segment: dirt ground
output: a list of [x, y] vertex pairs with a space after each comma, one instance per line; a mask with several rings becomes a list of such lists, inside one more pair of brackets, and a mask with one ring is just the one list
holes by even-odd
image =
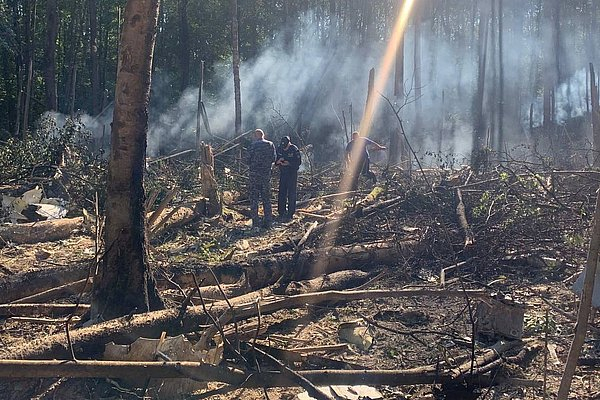
[[[445, 290], [482, 289], [487, 292], [504, 294], [525, 305], [524, 339], [547, 341], [547, 346], [522, 365], [506, 365], [493, 372], [499, 376], [546, 382], [546, 389], [508, 384], [460, 391], [435, 385], [377, 387], [385, 399], [528, 399], [555, 398], [574, 330], [577, 300], [570, 287], [585, 261], [594, 188], [592, 182], [559, 182], [552, 194], [535, 185], [536, 177], [511, 180], [516, 171], [505, 182], [497, 172], [481, 177], [465, 179], [465, 171], [453, 175], [442, 172], [429, 173], [430, 180], [438, 185], [437, 190], [380, 170], [383, 194], [360, 207], [403, 196], [399, 203], [365, 218], [359, 214], [351, 219], [343, 219], [332, 241], [334, 245], [400, 240], [410, 235], [418, 235], [424, 245], [413, 256], [376, 269], [381, 275], [365, 289], [441, 288], [440, 275], [442, 269], [462, 261], [466, 263], [446, 276]], [[262, 318], [267, 330], [258, 339], [265, 343], [286, 349], [344, 343], [337, 333], [340, 323], [358, 320], [367, 321], [374, 341], [367, 350], [351, 344], [345, 349], [315, 354], [369, 369], [405, 369], [436, 364], [443, 360], [457, 361], [469, 356], [473, 337], [472, 308], [477, 302], [463, 298], [412, 297], [371, 299], [282, 310]], [[205, 263], [217, 264], [226, 259], [242, 261], [268, 252], [275, 243], [285, 243], [306, 231], [313, 221], [322, 222], [343, 208], [354, 209], [374, 187], [362, 181], [360, 191], [342, 203], [318, 197], [334, 192], [335, 175], [315, 182], [308, 179], [300, 184], [300, 199], [316, 198], [302, 206], [293, 221], [276, 223], [270, 231], [252, 232], [243, 211], [248, 208], [242, 197], [226, 205], [224, 219], [202, 220], [165, 232], [153, 239], [150, 253], [152, 265], [165, 271], [178, 266]], [[93, 263], [95, 248], [94, 236], [87, 232], [58, 242], [25, 245], [8, 245], [0, 248], [0, 279], [25, 272], [55, 267]], [[101, 379], [42, 379], [35, 381], [1, 382], [0, 398], [71, 399], [130, 399], [144, 397], [116, 381]], [[62, 325], [34, 324], [7, 318], [0, 320], [0, 347], [9, 349], [24, 341], [64, 330]], [[594, 367], [579, 367], [572, 383], [570, 399], [600, 399], [600, 377], [598, 364]], [[290, 399], [303, 390], [298, 388], [274, 388], [269, 390], [241, 389], [210, 397], [216, 399]], [[443, 189], [455, 175], [462, 187], [467, 213], [475, 238], [475, 244], [464, 246], [464, 234], [456, 219], [454, 189]], [[587, 359], [600, 359], [600, 320], [588, 334], [582, 356]], [[325, 242], [323, 235], [310, 240], [307, 248], [317, 248]], [[499, 338], [477, 338], [476, 347], [483, 348]], [[312, 365], [295, 363], [294, 369], [310, 369]], [[7, 385], [11, 386], [10, 397], [2, 396]], [[314, 190], [318, 185], [329, 187], [330, 191]], [[59, 301], [72, 302], [76, 296]]]

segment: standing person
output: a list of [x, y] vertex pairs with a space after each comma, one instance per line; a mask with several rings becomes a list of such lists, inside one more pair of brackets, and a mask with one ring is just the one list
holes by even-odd
[[297, 179], [299, 166], [301, 165], [301, 155], [297, 146], [292, 144], [289, 136], [284, 136], [281, 140], [277, 152], [277, 160], [275, 164], [279, 166], [280, 172], [278, 199], [278, 210], [279, 218], [283, 220], [292, 219], [296, 209]]
[[249, 170], [249, 196], [253, 229], [261, 228], [260, 219], [258, 213], [259, 197], [263, 204], [264, 216], [262, 227], [269, 229], [272, 222], [271, 189], [270, 183], [272, 166], [276, 158], [276, 152], [274, 144], [264, 138], [265, 134], [261, 129], [254, 130], [254, 139], [249, 148], [248, 160]]
[[385, 147], [370, 139], [365, 137], [361, 137], [358, 131], [352, 132], [352, 140], [347, 144], [345, 152], [347, 166], [354, 175], [353, 177], [353, 189], [357, 186], [359, 173], [371, 179], [374, 185], [377, 181], [377, 179], [374, 173], [370, 171], [370, 159], [368, 151], [368, 147], [370, 144], [372, 150], [385, 150]]

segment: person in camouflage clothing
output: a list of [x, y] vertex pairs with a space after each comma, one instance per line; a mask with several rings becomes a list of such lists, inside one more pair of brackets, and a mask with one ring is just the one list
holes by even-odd
[[254, 133], [254, 140], [251, 144], [248, 151], [249, 179], [249, 196], [253, 229], [261, 227], [258, 212], [259, 199], [263, 201], [264, 218], [262, 227], [267, 228], [271, 228], [272, 218], [271, 193], [271, 174], [272, 166], [276, 159], [276, 152], [274, 144], [264, 138], [265, 134], [261, 129], [256, 129]]

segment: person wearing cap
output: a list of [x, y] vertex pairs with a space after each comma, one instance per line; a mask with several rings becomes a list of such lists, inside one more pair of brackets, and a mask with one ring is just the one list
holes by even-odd
[[361, 174], [371, 179], [374, 185], [377, 181], [376, 176], [370, 169], [370, 159], [368, 149], [369, 145], [372, 150], [384, 150], [387, 148], [366, 137], [361, 137], [359, 131], [352, 132], [352, 140], [347, 144], [345, 152], [346, 154], [346, 163], [353, 173], [353, 188], [355, 189], [358, 183], [358, 176]]
[[[273, 163], [276, 159], [276, 152], [274, 144], [270, 141], [266, 140], [264, 132], [260, 129], [256, 129], [253, 136], [254, 140], [251, 144], [248, 150], [249, 182], [249, 195], [252, 224], [253, 229], [263, 228], [270, 229], [272, 221], [271, 190], [271, 172]], [[263, 203], [264, 217], [262, 227], [258, 213], [259, 203], [259, 198]]]
[[297, 179], [299, 166], [301, 165], [301, 155], [297, 146], [292, 144], [289, 136], [283, 136], [277, 149], [277, 159], [276, 163], [279, 167], [280, 173], [278, 197], [278, 212], [280, 220], [287, 220], [292, 219], [296, 209]]

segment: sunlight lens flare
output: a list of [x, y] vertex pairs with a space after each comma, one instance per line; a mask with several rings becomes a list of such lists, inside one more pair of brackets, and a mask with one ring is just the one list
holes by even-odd
[[[400, 9], [384, 54], [376, 74], [372, 92], [367, 101], [364, 114], [359, 125], [361, 136], [368, 137], [370, 133], [374, 115], [381, 98], [380, 94], [384, 92], [386, 86], [391, 74], [396, 57], [397, 50], [400, 43], [404, 36], [415, 0], [404, 0]], [[352, 150], [350, 164], [348, 165], [340, 183], [339, 192], [347, 192], [352, 190], [352, 185], [355, 174], [360, 173], [358, 163], [360, 146], [354, 146]], [[339, 227], [339, 221], [333, 223], [325, 230], [325, 235], [324, 246], [331, 246], [334, 242], [334, 236], [337, 232]], [[320, 274], [324, 269], [327, 256], [322, 256], [316, 263], [314, 267], [316, 273]], [[340, 198], [341, 204], [349, 195], [345, 195]]]
[[[397, 50], [400, 43], [404, 36], [415, 0], [405, 0], [401, 7], [379, 67], [375, 72], [375, 77], [372, 92], [367, 101], [364, 113], [360, 123], [360, 132], [362, 137], [369, 137], [375, 112], [381, 100], [380, 94], [383, 93], [388, 82], [396, 59]], [[356, 162], [360, 157], [357, 157], [360, 150], [360, 146], [354, 146], [351, 156], [352, 163], [348, 166], [340, 184], [340, 191], [349, 191], [355, 174], [360, 173], [359, 168]]]

